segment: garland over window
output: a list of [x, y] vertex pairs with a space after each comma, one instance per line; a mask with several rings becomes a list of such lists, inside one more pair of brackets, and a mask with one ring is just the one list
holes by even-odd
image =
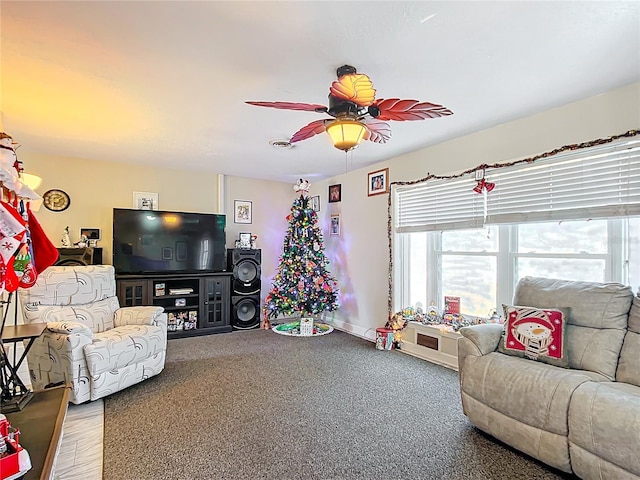
[[[640, 134], [639, 130], [631, 130], [623, 134], [566, 146], [528, 158], [506, 163], [484, 164], [454, 175], [429, 175], [418, 180], [390, 183], [396, 205], [396, 232], [409, 232], [481, 227], [486, 224], [519, 223], [538, 221], [599, 218], [640, 215], [640, 140], [630, 140]], [[392, 221], [392, 195], [388, 197], [389, 288], [388, 307], [390, 316], [392, 311]]]

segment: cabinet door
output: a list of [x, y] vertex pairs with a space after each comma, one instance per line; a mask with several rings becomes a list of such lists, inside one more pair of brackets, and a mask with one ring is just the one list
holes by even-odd
[[202, 311], [200, 328], [224, 326], [230, 325], [230, 319], [229, 315], [230, 301], [229, 293], [230, 285], [230, 277], [226, 276], [210, 277], [202, 278], [203, 286], [201, 290]]
[[117, 294], [119, 301], [121, 307], [136, 306], [151, 305], [150, 287], [151, 283], [147, 280], [141, 279], [135, 280], [117, 280]]

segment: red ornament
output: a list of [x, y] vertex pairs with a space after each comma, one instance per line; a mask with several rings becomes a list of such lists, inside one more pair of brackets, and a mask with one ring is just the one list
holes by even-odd
[[495, 183], [489, 182], [487, 182], [483, 177], [472, 190], [480, 195], [485, 189], [487, 192], [491, 192], [495, 187]]

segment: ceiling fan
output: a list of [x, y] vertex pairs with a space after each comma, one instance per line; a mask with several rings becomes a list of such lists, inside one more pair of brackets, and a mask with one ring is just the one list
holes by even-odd
[[376, 143], [385, 143], [391, 138], [391, 130], [386, 121], [398, 121], [421, 120], [451, 115], [454, 113], [444, 106], [428, 102], [395, 98], [375, 99], [376, 90], [367, 74], [357, 73], [356, 67], [345, 65], [337, 69], [337, 80], [332, 83], [329, 94], [329, 106], [307, 103], [247, 101], [246, 103], [251, 105], [281, 109], [309, 111], [327, 114], [334, 118], [313, 121], [296, 132], [289, 141], [295, 143], [326, 131], [332, 139], [335, 147], [344, 151], [348, 151], [358, 146], [362, 140], [369, 140]]

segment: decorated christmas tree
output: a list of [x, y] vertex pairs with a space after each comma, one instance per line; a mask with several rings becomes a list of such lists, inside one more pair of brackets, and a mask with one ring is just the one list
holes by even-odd
[[281, 315], [289, 316], [298, 315], [302, 317], [336, 310], [339, 305], [337, 300], [338, 294], [337, 283], [328, 270], [329, 262], [325, 256], [322, 233], [317, 223], [317, 215], [311, 205], [308, 195], [308, 182], [300, 180], [294, 189], [301, 194], [293, 202], [290, 214], [287, 218], [289, 222], [283, 245], [283, 252], [280, 258], [277, 272], [272, 282], [272, 287], [265, 300], [264, 309], [265, 329], [269, 324], [268, 318], [275, 318]]

